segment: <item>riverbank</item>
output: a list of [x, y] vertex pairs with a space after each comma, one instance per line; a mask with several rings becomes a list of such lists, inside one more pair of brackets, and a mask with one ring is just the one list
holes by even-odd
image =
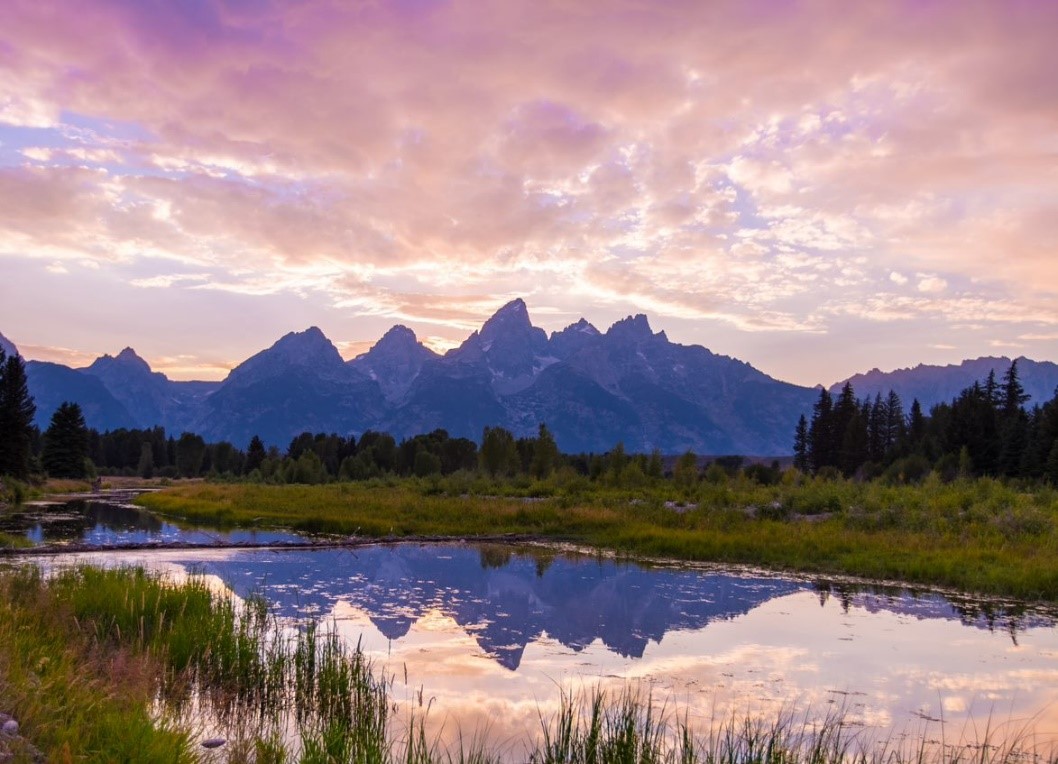
[[[304, 486], [210, 483], [173, 487], [137, 498], [138, 504], [167, 517], [228, 527], [285, 527], [304, 532], [341, 534], [373, 538], [416, 536], [469, 538], [510, 534], [595, 547], [623, 554], [703, 562], [746, 564], [805, 573], [836, 574], [948, 587], [968, 592], [1058, 602], [1058, 491], [1044, 487], [1024, 491], [989, 479], [903, 486], [799, 478], [768, 487], [743, 479], [678, 489], [670, 483], [632, 490], [608, 488], [588, 483], [519, 485], [476, 481], [398, 480]], [[530, 487], [534, 495], [516, 495]]]

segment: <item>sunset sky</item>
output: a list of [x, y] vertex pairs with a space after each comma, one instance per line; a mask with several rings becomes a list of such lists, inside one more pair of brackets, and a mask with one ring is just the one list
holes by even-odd
[[585, 317], [602, 329], [627, 314], [644, 312], [671, 340], [742, 358], [775, 377], [804, 384], [830, 383], [859, 371], [1002, 354], [1058, 361], [1058, 2], [795, 2], [452, 0], [258, 2], [254, 0], [5, 0], [0, 6], [0, 330], [28, 357], [80, 365], [129, 345], [170, 377], [212, 379], [287, 332], [318, 324], [348, 358], [364, 350], [391, 325], [403, 322], [435, 349], [451, 348], [514, 296], [526, 299], [534, 323], [552, 332]]

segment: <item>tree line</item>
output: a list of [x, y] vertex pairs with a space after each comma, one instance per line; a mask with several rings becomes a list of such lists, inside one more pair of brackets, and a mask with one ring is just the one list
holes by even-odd
[[823, 388], [809, 419], [801, 415], [794, 434], [794, 466], [807, 473], [858, 476], [868, 479], [881, 476], [903, 481], [918, 479], [933, 469], [943, 478], [983, 476], [1045, 480], [1058, 485], [1058, 390], [1050, 401], [1025, 409], [1029, 397], [1021, 384], [1015, 359], [999, 381], [993, 371], [984, 379], [966, 388], [949, 403], [936, 404], [926, 416], [916, 398], [905, 415], [901, 398], [895, 393], [858, 400], [850, 383], [846, 383], [836, 398]]
[[[210, 477], [280, 483], [321, 483], [336, 480], [364, 480], [388, 475], [425, 477], [477, 470], [493, 478], [524, 476], [543, 480], [561, 468], [616, 485], [633, 485], [670, 476], [682, 483], [696, 482], [701, 474], [698, 457], [688, 451], [667, 470], [660, 450], [649, 454], [627, 454], [621, 442], [605, 454], [563, 454], [546, 424], [539, 424], [536, 437], [517, 437], [504, 427], [484, 427], [480, 447], [471, 439], [450, 436], [443, 428], [397, 441], [391, 434], [369, 430], [357, 436], [305, 432], [293, 438], [285, 450], [267, 446], [255, 435], [244, 450], [227, 441], [208, 443], [199, 434], [184, 432], [175, 438], [161, 427], [100, 431], [88, 428], [79, 404], [64, 401], [53, 415], [47, 429], [42, 434], [33, 423], [36, 408], [28, 389], [23, 361], [18, 355], [6, 358], [0, 350], [0, 474], [24, 480], [37, 476], [84, 479], [98, 474], [177, 478]], [[736, 473], [743, 463], [741, 457], [720, 457], [712, 466], [714, 476]], [[778, 463], [766, 468], [759, 464], [747, 469], [758, 479], [771, 482], [779, 479]]]
[[[484, 427], [480, 445], [441, 429], [397, 441], [391, 434], [368, 430], [359, 436], [305, 432], [293, 438], [285, 450], [267, 446], [255, 435], [244, 449], [225, 441], [209, 443], [193, 432], [169, 435], [160, 427], [99, 432], [88, 428], [78, 403], [62, 402], [43, 434], [32, 424], [36, 408], [29, 393], [22, 358], [0, 353], [0, 474], [26, 480], [36, 475], [69, 478], [95, 477], [96, 473], [148, 477], [212, 477], [278, 483], [319, 483], [337, 480], [364, 480], [388, 475], [425, 477], [477, 470], [493, 478], [523, 476], [543, 480], [561, 468], [610, 485], [635, 486], [666, 477], [689, 486], [704, 478], [715, 482], [740, 472], [759, 483], [776, 483], [782, 475], [778, 463], [744, 465], [741, 456], [718, 457], [706, 464], [691, 452], [670, 460], [656, 450], [649, 454], [627, 454], [621, 442], [605, 454], [563, 454], [544, 423], [533, 437], [518, 437], [504, 427]], [[1029, 409], [1015, 360], [999, 381], [993, 372], [925, 415], [916, 399], [906, 413], [897, 393], [860, 400], [848, 382], [836, 397], [823, 388], [809, 418], [800, 416], [794, 439], [794, 467], [808, 474], [914, 481], [933, 470], [946, 479], [981, 475], [1058, 482], [1058, 390], [1052, 400]]]

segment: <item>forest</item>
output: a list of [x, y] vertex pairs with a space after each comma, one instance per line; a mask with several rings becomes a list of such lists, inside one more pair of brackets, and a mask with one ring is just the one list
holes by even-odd
[[[485, 427], [480, 444], [438, 430], [397, 441], [391, 434], [369, 430], [359, 435], [303, 432], [282, 450], [255, 437], [243, 448], [228, 442], [208, 443], [196, 433], [170, 434], [160, 427], [99, 432], [87, 427], [79, 404], [65, 401], [57, 410], [43, 433], [32, 424], [36, 406], [28, 392], [22, 358], [0, 355], [0, 474], [27, 482], [49, 477], [84, 479], [100, 474], [166, 478], [196, 478], [286, 484], [310, 484], [371, 479], [386, 475], [423, 477], [478, 471], [491, 478], [525, 476], [540, 479], [560, 469], [592, 479], [627, 485], [665, 478], [683, 482], [738, 473], [765, 485], [779, 481], [784, 460], [750, 461], [738, 455], [714, 456], [627, 453], [620, 442], [605, 454], [563, 454], [545, 423], [539, 425], [536, 437], [518, 437], [502, 427]], [[926, 414], [915, 399], [906, 412], [897, 393], [860, 400], [848, 382], [836, 397], [823, 388], [809, 418], [801, 414], [793, 439], [793, 466], [802, 473], [902, 483], [917, 482], [933, 471], [943, 480], [984, 475], [1058, 484], [1058, 396], [1029, 408], [1015, 360], [998, 381], [994, 373], [962, 391], [953, 401], [935, 406]]]

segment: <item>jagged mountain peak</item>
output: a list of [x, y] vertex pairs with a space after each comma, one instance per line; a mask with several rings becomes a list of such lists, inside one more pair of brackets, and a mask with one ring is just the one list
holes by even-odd
[[591, 336], [600, 336], [601, 334], [595, 326], [582, 317], [575, 323], [569, 325], [560, 332], [553, 332], [552, 339], [557, 335], [561, 335], [573, 333], [590, 335]]
[[312, 326], [301, 332], [290, 332], [282, 337], [265, 352], [279, 352], [290, 355], [292, 361], [302, 360], [306, 361], [315, 359], [331, 361], [335, 358], [341, 360], [337, 349], [318, 327]]
[[254, 355], [232, 370], [226, 381], [252, 380], [262, 377], [272, 376], [292, 368], [310, 368], [325, 374], [344, 367], [345, 363], [337, 349], [318, 327], [314, 326], [300, 332], [291, 332], [283, 336], [270, 347]]
[[89, 368], [90, 371], [97, 370], [104, 366], [109, 366], [116, 365], [130, 370], [134, 369], [140, 371], [151, 373], [151, 369], [148, 363], [141, 357], [136, 352], [132, 347], [126, 347], [115, 356], [105, 354], [94, 361]]
[[14, 344], [2, 334], [0, 334], [0, 350], [2, 350], [6, 356], [11, 357], [9, 356], [19, 355], [17, 348]]
[[390, 328], [380, 339], [376, 344], [375, 347], [387, 344], [417, 344], [418, 340], [414, 331], [408, 327], [400, 324], [397, 324]]
[[167, 379], [161, 373], [153, 372], [149, 364], [130, 347], [126, 347], [115, 356], [105, 354], [99, 357], [83, 370], [88, 373], [111, 381], [120, 380], [141, 379], [149, 377], [163, 380]]
[[355, 364], [363, 359], [372, 359], [378, 357], [420, 357], [425, 360], [440, 357], [436, 353], [421, 343], [413, 330], [403, 325], [394, 325], [366, 352], [361, 354], [349, 363]]
[[417, 358], [421, 360], [431, 359], [439, 357], [436, 353], [419, 342], [413, 330], [403, 325], [395, 325], [388, 330], [368, 351], [359, 355], [348, 363], [356, 366], [386, 358], [393, 359], [402, 359]]
[[387, 400], [392, 401], [399, 399], [404, 395], [425, 364], [439, 358], [437, 354], [418, 341], [414, 332], [409, 328], [402, 325], [395, 325], [365, 353], [358, 356], [349, 362], [350, 367], [366, 375], [377, 382]]
[[549, 348], [554, 355], [561, 359], [566, 359], [584, 348], [597, 342], [603, 336], [598, 329], [582, 317], [580, 320], [557, 332], [552, 333], [549, 340]]
[[121, 350], [115, 358], [118, 360], [126, 362], [144, 362], [143, 360], [132, 347], [127, 346]]
[[655, 336], [649, 324], [647, 316], [643, 314], [637, 314], [633, 316], [629, 316], [614, 323], [606, 333], [605, 336], [630, 341], [640, 341], [649, 339]]
[[479, 333], [482, 342], [489, 342], [502, 335], [523, 334], [533, 329], [526, 305], [522, 299], [518, 298], [508, 303], [498, 310], [485, 323]]

